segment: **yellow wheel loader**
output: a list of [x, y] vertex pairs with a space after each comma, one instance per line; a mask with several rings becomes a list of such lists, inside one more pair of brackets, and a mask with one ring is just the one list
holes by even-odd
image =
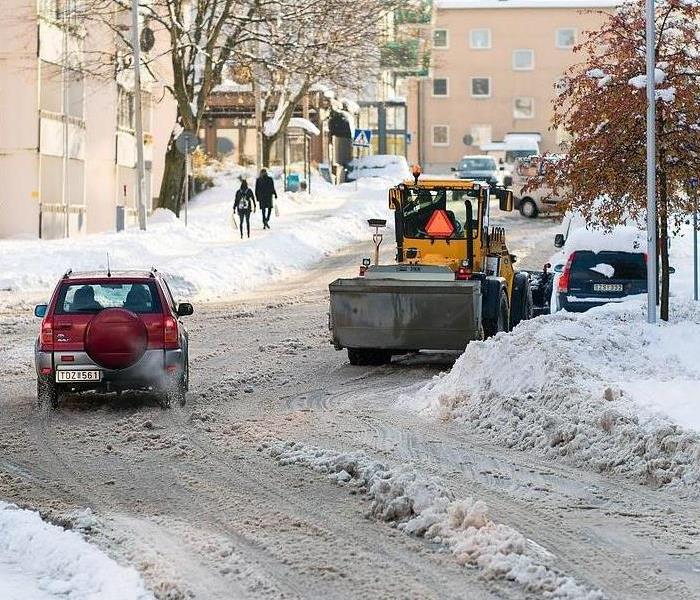
[[490, 201], [493, 194], [497, 197], [500, 210], [511, 211], [513, 207], [513, 192], [475, 181], [420, 179], [420, 172], [416, 167], [413, 180], [408, 180], [389, 190], [389, 207], [395, 212], [396, 262], [387, 266], [378, 264], [380, 237], [379, 229], [386, 221], [371, 220], [370, 225], [376, 228], [374, 238], [376, 249], [374, 265], [364, 258], [358, 277], [334, 280], [330, 285], [330, 304], [329, 323], [333, 345], [338, 349], [346, 348], [352, 365], [382, 364], [390, 361], [392, 355], [423, 350], [463, 351], [469, 341], [482, 339], [510, 329], [534, 313], [529, 273], [513, 271], [514, 258], [507, 249], [504, 228], [489, 226]]

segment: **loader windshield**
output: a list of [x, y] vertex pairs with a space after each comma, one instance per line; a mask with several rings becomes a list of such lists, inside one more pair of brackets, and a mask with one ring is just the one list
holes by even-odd
[[[467, 209], [464, 201], [472, 202], [472, 213], [474, 237], [478, 235], [476, 218], [478, 214], [477, 200], [469, 197], [465, 191], [460, 190], [413, 188], [407, 188], [401, 212], [403, 223], [403, 230], [405, 238], [425, 239], [436, 237], [443, 237], [453, 239], [465, 239]], [[440, 218], [442, 229], [448, 232], [444, 235], [431, 235], [431, 218], [434, 225]], [[440, 211], [439, 219], [436, 219], [435, 211]]]

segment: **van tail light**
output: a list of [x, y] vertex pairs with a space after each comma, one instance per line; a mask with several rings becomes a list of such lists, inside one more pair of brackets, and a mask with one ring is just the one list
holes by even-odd
[[564, 269], [558, 281], [558, 292], [563, 293], [568, 292], [569, 288], [571, 270], [573, 261], [577, 252], [572, 252], [569, 257], [567, 261]]
[[468, 280], [471, 276], [471, 271], [468, 267], [464, 266], [460, 266], [455, 273], [455, 280], [462, 281]]
[[53, 351], [54, 347], [54, 341], [53, 337], [54, 329], [53, 317], [46, 317], [42, 322], [41, 326], [40, 341], [40, 349], [43, 351]]
[[176, 319], [170, 316], [166, 316], [163, 321], [164, 333], [164, 345], [166, 349], [175, 349], [179, 348], [179, 344], [178, 327]]

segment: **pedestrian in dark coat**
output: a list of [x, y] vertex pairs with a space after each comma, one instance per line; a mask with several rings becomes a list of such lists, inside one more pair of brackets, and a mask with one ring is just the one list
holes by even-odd
[[239, 217], [241, 238], [243, 238], [243, 226], [245, 221], [247, 229], [247, 237], [250, 237], [250, 216], [251, 212], [256, 210], [256, 201], [252, 190], [249, 188], [246, 180], [242, 178], [240, 187], [235, 196], [234, 208], [237, 212]]
[[267, 173], [266, 169], [261, 169], [260, 174], [256, 181], [255, 190], [255, 194], [260, 205], [264, 229], [270, 229], [269, 222], [273, 207], [273, 197], [277, 198], [276, 192], [273, 179]]

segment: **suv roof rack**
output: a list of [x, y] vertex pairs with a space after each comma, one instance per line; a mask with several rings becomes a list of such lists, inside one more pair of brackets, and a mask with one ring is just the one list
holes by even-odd
[[155, 277], [158, 272], [157, 268], [153, 266], [150, 270], [150, 277], [155, 278]]
[[63, 278], [64, 279], [68, 279], [69, 277], [72, 273], [72, 268], [70, 268], [64, 273]]

